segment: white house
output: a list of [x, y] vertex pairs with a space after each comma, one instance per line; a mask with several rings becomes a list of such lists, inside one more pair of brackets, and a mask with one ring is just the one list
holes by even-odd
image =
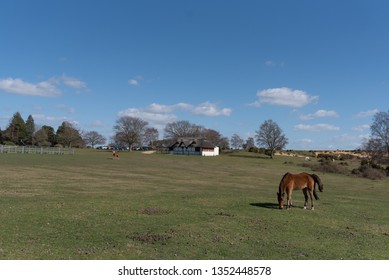
[[215, 156], [219, 156], [219, 147], [217, 147], [208, 141], [204, 139], [180, 139], [174, 143], [169, 147], [169, 151], [171, 154], [190, 155]]

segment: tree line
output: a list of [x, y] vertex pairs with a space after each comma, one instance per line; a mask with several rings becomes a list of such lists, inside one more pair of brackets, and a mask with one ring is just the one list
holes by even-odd
[[72, 123], [65, 121], [55, 130], [53, 127], [46, 125], [40, 126], [38, 129], [33, 118], [30, 114], [25, 122], [20, 113], [16, 112], [10, 120], [8, 127], [4, 130], [0, 130], [0, 144], [11, 145], [34, 146], [52, 146], [73, 147], [80, 148], [90, 144], [90, 145], [103, 144], [107, 140], [101, 135], [95, 131], [82, 132]]
[[[177, 121], [166, 124], [164, 131], [164, 139], [160, 141], [159, 132], [155, 127], [150, 127], [148, 122], [136, 117], [126, 116], [122, 116], [117, 119], [113, 128], [114, 134], [111, 140], [111, 146], [125, 146], [131, 148], [135, 146], [141, 146], [145, 145], [154, 147], [163, 144], [167, 145], [177, 140], [187, 138], [196, 139], [205, 139], [210, 143], [223, 149], [239, 149], [243, 148], [248, 149], [255, 146], [253, 138], [249, 138], [245, 141], [235, 134], [229, 139], [216, 130], [207, 128], [201, 125], [194, 124], [187, 121]], [[37, 127], [32, 115], [29, 115], [25, 122], [20, 113], [16, 112], [10, 120], [8, 127], [4, 130], [0, 130], [0, 144], [34, 146], [49, 146], [80, 147], [102, 145], [106, 143], [107, 139], [96, 131], [82, 131], [70, 122], [64, 121], [56, 130], [52, 127], [47, 125]], [[287, 139], [277, 124], [271, 120], [268, 120], [263, 123], [257, 133], [256, 140], [259, 145], [264, 146], [272, 151], [283, 148], [288, 143]]]
[[[267, 149], [272, 158], [275, 151], [284, 149], [288, 143], [288, 139], [277, 123], [270, 119], [263, 122], [259, 127], [255, 134], [255, 139], [251, 137], [244, 141], [238, 134], [235, 134], [229, 139], [216, 130], [205, 128], [204, 126], [191, 123], [188, 121], [176, 121], [167, 124], [164, 129], [164, 140], [160, 140], [158, 129], [149, 126], [148, 122], [140, 118], [128, 116], [122, 116], [117, 119], [114, 126], [114, 135], [111, 140], [113, 146], [125, 146], [130, 147], [146, 145], [154, 146], [163, 142], [167, 143], [184, 138], [198, 138], [205, 139], [214, 145], [218, 146], [222, 149], [248, 149], [255, 147], [255, 143], [260, 147]], [[40, 126], [38, 129], [32, 116], [30, 114], [25, 122], [20, 113], [16, 112], [10, 120], [8, 127], [4, 130], [0, 130], [0, 144], [17, 145], [47, 146], [80, 147], [102, 145], [106, 143], [107, 139], [96, 131], [82, 131], [73, 124], [69, 122], [65, 121], [55, 131], [53, 127], [46, 125]], [[389, 154], [389, 111], [387, 112], [379, 112], [374, 115], [372, 124], [370, 127], [371, 135], [362, 145], [362, 149], [368, 152], [373, 159], [377, 161], [385, 160]]]

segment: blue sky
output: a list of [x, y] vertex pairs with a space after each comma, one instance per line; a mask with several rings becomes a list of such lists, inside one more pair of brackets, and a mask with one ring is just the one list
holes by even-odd
[[246, 139], [254, 136], [261, 123], [268, 119], [276, 121], [289, 139], [288, 149], [353, 149], [359, 147], [363, 138], [369, 135], [373, 113], [389, 110], [389, 1], [311, 1], [307, 0], [261, 1], [150, 1], [88, 1], [84, 0], [40, 1], [1, 1], [0, 19], [0, 128], [5, 129], [12, 115], [18, 110], [26, 120], [30, 113], [38, 125], [51, 125], [56, 129], [64, 120], [72, 122], [79, 128], [86, 131], [95, 130], [110, 139], [116, 119], [124, 115], [137, 116], [149, 122], [150, 126], [158, 128], [162, 139], [164, 126], [169, 122], [185, 120], [219, 131], [223, 136], [230, 137], [235, 133]]

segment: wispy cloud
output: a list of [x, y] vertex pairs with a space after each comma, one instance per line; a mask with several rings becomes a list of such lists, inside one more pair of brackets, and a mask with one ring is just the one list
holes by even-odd
[[32, 116], [36, 122], [49, 123], [58, 123], [66, 121], [76, 125], [79, 123], [76, 121], [70, 120], [69, 118], [65, 117], [58, 117], [48, 116], [44, 114], [33, 114]]
[[54, 77], [46, 81], [34, 83], [27, 82], [19, 78], [8, 78], [0, 80], [0, 90], [8, 93], [21, 95], [28, 96], [53, 97], [57, 97], [62, 93], [58, 86], [62, 84], [65, 86], [80, 90], [86, 90], [87, 88], [86, 84], [82, 81], [76, 78], [64, 75], [60, 77]]
[[317, 118], [332, 117], [338, 117], [338, 115], [336, 111], [330, 110], [319, 110], [314, 113], [305, 115], [300, 115], [299, 119], [300, 118], [302, 120], [309, 120]]
[[66, 112], [70, 114], [72, 114], [76, 112], [76, 109], [73, 107], [66, 106], [65, 104], [59, 104], [56, 106], [54, 106], [58, 109], [62, 111]]
[[375, 115], [375, 114], [379, 112], [379, 110], [377, 109], [371, 109], [373, 110], [364, 111], [360, 112], [354, 116], [354, 119], [358, 119], [371, 117]]
[[352, 128], [353, 131], [362, 132], [365, 130], [370, 129], [370, 125], [367, 124], [358, 126]]
[[283, 62], [278, 62], [270, 59], [268, 60], [267, 60], [263, 63], [268, 67], [284, 67], [285, 65], [285, 63]]
[[319, 124], [311, 125], [299, 124], [294, 126], [294, 129], [297, 130], [312, 131], [316, 132], [327, 131], [337, 131], [341, 129], [339, 127], [328, 124]]
[[60, 79], [61, 82], [65, 85], [69, 87], [76, 88], [74, 89], [86, 90], [87, 88], [87, 87], [86, 83], [76, 78], [64, 75], [62, 75]]
[[252, 105], [259, 107], [263, 104], [277, 105], [282, 106], [287, 106], [295, 108], [299, 108], [309, 104], [310, 103], [316, 103], [318, 100], [318, 96], [311, 96], [305, 92], [301, 90], [295, 90], [284, 87], [280, 88], [271, 88], [256, 92], [258, 98]]

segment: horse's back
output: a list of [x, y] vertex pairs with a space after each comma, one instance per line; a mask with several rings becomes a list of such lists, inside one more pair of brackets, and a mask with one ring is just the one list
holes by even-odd
[[310, 174], [304, 172], [302, 173], [295, 174], [287, 173], [289, 174], [287, 178], [288, 184], [287, 182], [288, 187], [290, 187], [295, 190], [297, 190], [311, 187], [314, 183], [313, 179], [310, 175]]

